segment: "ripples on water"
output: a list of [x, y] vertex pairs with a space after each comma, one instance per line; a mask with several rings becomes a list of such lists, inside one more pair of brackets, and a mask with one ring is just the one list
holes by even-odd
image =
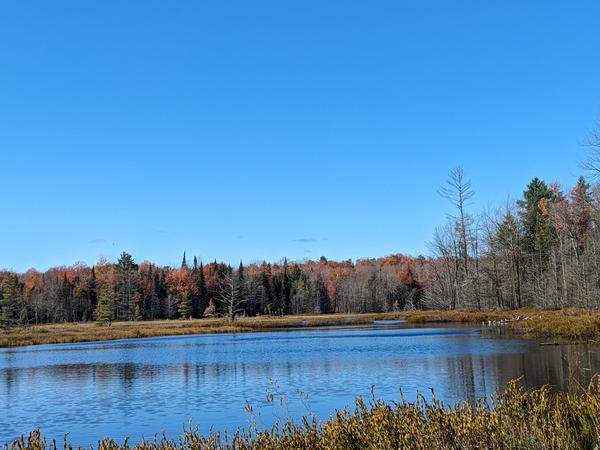
[[[0, 442], [7, 441], [38, 426], [48, 437], [59, 439], [67, 432], [74, 443], [88, 445], [107, 435], [120, 439], [130, 435], [135, 440], [165, 431], [168, 436], [177, 436], [190, 419], [204, 431], [230, 429], [248, 425], [251, 419], [243, 409], [246, 401], [253, 407], [258, 425], [269, 426], [278, 418], [313, 413], [324, 419], [336, 409], [351, 404], [357, 395], [369, 396], [374, 385], [376, 397], [388, 400], [399, 399], [401, 389], [405, 398], [414, 400], [417, 390], [427, 394], [433, 388], [437, 398], [447, 402], [488, 397], [512, 379], [522, 375], [527, 388], [547, 384], [560, 388], [567, 384], [570, 372], [577, 366], [585, 383], [594, 371], [600, 371], [600, 353], [597, 348], [576, 345], [562, 346], [540, 346], [534, 342], [482, 333], [476, 329], [461, 327], [413, 327], [394, 321], [380, 321], [372, 326], [336, 327], [253, 333], [169, 337], [106, 342], [40, 346], [0, 350]], [[267, 401], [268, 393], [273, 394], [273, 403]]]

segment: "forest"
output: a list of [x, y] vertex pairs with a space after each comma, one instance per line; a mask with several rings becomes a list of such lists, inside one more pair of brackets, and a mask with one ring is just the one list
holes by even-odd
[[32, 268], [24, 273], [0, 271], [0, 326], [6, 327], [31, 324], [91, 321], [108, 324], [114, 321], [226, 317], [233, 321], [238, 316], [381, 312], [415, 309], [467, 309], [471, 310], [512, 309], [525, 307], [558, 308], [570, 306], [600, 308], [600, 187], [593, 176], [600, 173], [600, 158], [591, 157], [584, 167], [591, 176], [579, 178], [575, 186], [565, 189], [557, 183], [534, 178], [525, 187], [521, 198], [496, 210], [474, 213], [469, 210], [475, 191], [461, 167], [454, 168], [439, 193], [450, 202], [455, 212], [435, 233], [430, 243], [431, 255], [414, 257], [399, 254], [373, 259], [332, 261], [322, 257], [317, 260], [241, 263], [236, 267], [216, 261], [204, 264], [194, 257], [189, 261], [184, 252], [180, 267], [162, 267], [147, 261], [136, 263], [132, 255], [123, 252], [116, 263], [101, 259], [91, 267], [81, 263], [70, 266], [51, 268], [43, 273]]

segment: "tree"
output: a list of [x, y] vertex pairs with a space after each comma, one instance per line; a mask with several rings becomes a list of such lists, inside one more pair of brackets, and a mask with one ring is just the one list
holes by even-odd
[[262, 298], [260, 302], [266, 313], [272, 314], [273, 295], [272, 284], [270, 278], [270, 268], [268, 265], [264, 265], [262, 269], [260, 277], [261, 279], [262, 294]]
[[577, 245], [577, 258], [583, 252], [586, 242], [592, 230], [592, 200], [590, 191], [590, 185], [586, 182], [585, 177], [580, 176], [576, 185], [571, 191], [570, 215], [572, 220], [573, 228], [572, 233]]
[[242, 281], [237, 274], [229, 273], [224, 276], [219, 295], [217, 296], [217, 300], [224, 310], [226, 315], [229, 319], [230, 323], [234, 321], [236, 316], [244, 311], [245, 298]]
[[290, 282], [288, 274], [288, 269], [287, 258], [284, 258], [283, 269], [281, 284], [281, 303], [280, 301], [282, 311], [280, 312], [283, 314], [288, 314], [290, 307], [290, 299], [291, 289]]
[[463, 269], [466, 275], [468, 275], [469, 266], [468, 263], [468, 232], [469, 218], [466, 212], [466, 206], [469, 201], [475, 194], [472, 188], [471, 181], [465, 178], [463, 167], [459, 166], [450, 171], [446, 185], [440, 189], [439, 193], [443, 197], [449, 200], [457, 208], [458, 216], [452, 216], [455, 220], [457, 225], [459, 237], [459, 247], [460, 255], [463, 261]]
[[20, 306], [22, 298], [22, 287], [19, 281], [18, 276], [14, 273], [8, 273], [2, 283], [2, 295], [0, 305], [0, 326], [5, 327], [10, 327], [18, 324]]
[[190, 298], [185, 291], [179, 301], [178, 308], [179, 315], [181, 319], [188, 319], [192, 317], [192, 313], [193, 309], [192, 302]]
[[521, 283], [522, 251], [522, 241], [520, 225], [512, 211], [507, 210], [502, 221], [497, 227], [495, 239], [492, 244], [497, 247], [506, 264], [509, 268], [509, 272], [511, 299], [511, 307], [516, 307], [520, 308], [522, 306]]
[[186, 253], [184, 250], [181, 266], [182, 269], [188, 269], [188, 267], [186, 257]]
[[590, 150], [586, 161], [583, 162], [581, 166], [584, 170], [588, 172], [589, 176], [592, 180], [596, 180], [600, 179], [600, 122], [598, 122], [598, 126], [589, 136], [586, 143]]
[[113, 287], [105, 283], [100, 286], [98, 297], [98, 301], [94, 312], [94, 316], [97, 323], [102, 324], [107, 324], [110, 326], [111, 323], [113, 306], [115, 298]]
[[117, 281], [117, 293], [116, 312], [115, 317], [119, 320], [133, 320], [135, 317], [134, 298], [136, 293], [136, 281], [137, 267], [131, 255], [123, 251], [116, 265]]
[[207, 290], [203, 264], [197, 265], [197, 261], [194, 257], [194, 267], [191, 272], [190, 297], [192, 304], [192, 316], [196, 318], [201, 317], [207, 305]]
[[520, 209], [520, 216], [522, 221], [524, 232], [524, 244], [527, 251], [532, 255], [538, 253], [543, 260], [547, 258], [549, 242], [549, 229], [548, 206], [552, 199], [552, 194], [546, 183], [537, 178], [533, 178], [523, 193], [523, 199], [518, 201], [517, 204]]

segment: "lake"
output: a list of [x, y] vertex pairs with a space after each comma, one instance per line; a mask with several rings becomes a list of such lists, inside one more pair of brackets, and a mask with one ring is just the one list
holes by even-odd
[[47, 437], [61, 440], [65, 432], [74, 444], [89, 445], [106, 435], [122, 440], [127, 435], [135, 441], [164, 431], [167, 436], [178, 436], [190, 420], [202, 430], [232, 430], [252, 423], [269, 427], [276, 419], [312, 414], [324, 419], [337, 408], [352, 404], [357, 394], [370, 398], [372, 385], [376, 397], [388, 400], [400, 399], [401, 391], [405, 398], [414, 399], [418, 391], [428, 395], [432, 388], [437, 398], [447, 402], [488, 397], [520, 375], [528, 388], [548, 384], [559, 389], [565, 387], [573, 371], [586, 383], [593, 372], [600, 371], [600, 348], [581, 345], [542, 346], [536, 342], [504, 336], [491, 330], [454, 326], [417, 326], [391, 321], [381, 321], [369, 326], [348, 326], [250, 333], [181, 336], [73, 344], [35, 346], [0, 350], [0, 444], [39, 426]]

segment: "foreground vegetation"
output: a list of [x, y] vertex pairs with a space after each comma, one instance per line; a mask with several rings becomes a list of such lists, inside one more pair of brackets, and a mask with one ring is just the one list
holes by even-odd
[[241, 317], [232, 322], [225, 318], [181, 320], [133, 321], [114, 322], [109, 326], [100, 326], [91, 322], [37, 325], [7, 329], [0, 336], [0, 347], [11, 347], [42, 344], [70, 343], [135, 338], [217, 333], [263, 331], [277, 329], [345, 325], [372, 324], [375, 320], [402, 319], [414, 324], [433, 323], [462, 323], [475, 325], [498, 326], [505, 330], [525, 337], [545, 340], [545, 343], [572, 342], [600, 343], [600, 311], [572, 308], [556, 310], [545, 310], [526, 308], [512, 311], [473, 311], [439, 310], [423, 311], [419, 310], [383, 313], [277, 316]]
[[[563, 393], [553, 393], [546, 387], [527, 392], [513, 381], [502, 394], [498, 394], [490, 406], [482, 401], [475, 404], [466, 401], [448, 408], [435, 399], [428, 401], [422, 396], [416, 402], [402, 401], [389, 403], [371, 400], [368, 404], [358, 398], [353, 411], [346, 409], [337, 412], [325, 422], [319, 422], [313, 418], [304, 418], [298, 422], [289, 421], [275, 426], [269, 430], [247, 429], [228, 436], [215, 433], [205, 436], [194, 430], [189, 430], [178, 440], [156, 438], [152, 441], [131, 445], [126, 442], [120, 444], [108, 438], [98, 443], [98, 450], [134, 449], [139, 450], [214, 449], [390, 449], [394, 448], [417, 449], [596, 449], [600, 443], [600, 382], [597, 376], [587, 388]], [[22, 450], [42, 450], [48, 446], [37, 430], [26, 438], [22, 438], [4, 447]]]

